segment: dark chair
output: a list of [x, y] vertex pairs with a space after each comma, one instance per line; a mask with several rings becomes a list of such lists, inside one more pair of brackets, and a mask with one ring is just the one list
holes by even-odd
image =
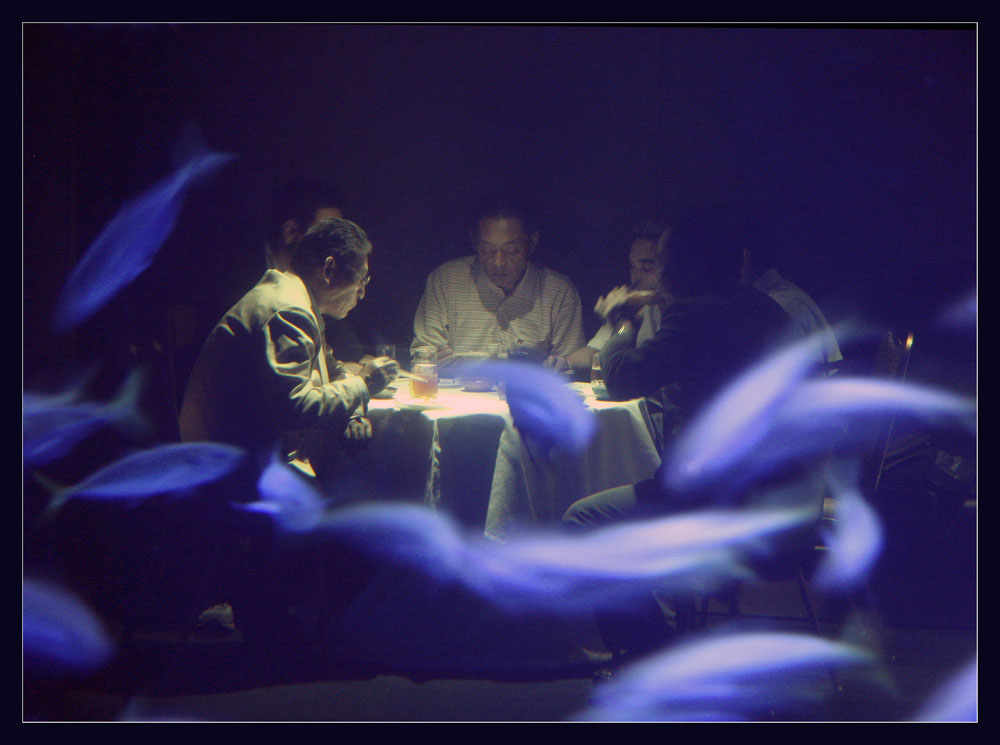
[[[759, 567], [761, 581], [795, 581], [804, 611], [813, 630], [818, 634], [822, 632], [807, 578], [824, 551], [829, 550], [819, 539], [787, 553], [778, 560]], [[889, 416], [871, 426], [856, 427], [849, 435], [854, 442], [860, 443], [863, 452], [860, 477], [861, 491], [870, 500], [879, 487], [881, 475], [887, 464], [895, 417]], [[905, 380], [914, 338], [912, 332], [897, 332], [890, 329], [881, 337], [872, 363], [868, 369], [859, 371], [857, 364], [843, 366], [881, 379]], [[734, 617], [740, 615], [739, 594], [742, 584], [737, 584], [721, 592], [703, 595], [696, 625], [706, 626], [710, 601], [716, 599], [728, 603], [728, 614]], [[826, 494], [823, 499], [822, 515], [815, 534], [817, 538], [826, 530], [832, 529], [837, 510], [836, 500]], [[852, 594], [847, 600], [854, 609], [858, 607], [858, 598]]]

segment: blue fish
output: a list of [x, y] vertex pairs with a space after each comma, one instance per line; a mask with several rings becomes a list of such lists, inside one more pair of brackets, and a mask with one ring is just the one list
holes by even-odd
[[143, 377], [140, 371], [132, 371], [113, 400], [106, 403], [81, 401], [82, 385], [74, 386], [60, 393], [48, 395], [24, 392], [22, 400], [22, 452], [24, 463], [32, 466], [50, 462], [70, 452], [76, 444], [105, 426], [112, 424], [133, 432], [143, 431], [147, 425], [137, 406], [142, 387]]
[[261, 499], [250, 503], [237, 505], [240, 509], [272, 515], [283, 529], [293, 532], [304, 532], [315, 528], [320, 522], [326, 504], [321, 494], [288, 466], [273, 456], [271, 461], [261, 474], [258, 483], [258, 491]]
[[935, 692], [915, 716], [915, 721], [942, 722], [978, 722], [978, 661], [974, 658]]
[[656, 588], [688, 589], [700, 582], [752, 576], [743, 563], [748, 556], [762, 553], [778, 537], [810, 523], [816, 515], [812, 510], [789, 508], [752, 511], [706, 511], [604, 528], [583, 535], [541, 534], [500, 544], [481, 537], [467, 538], [446, 518], [425, 508], [403, 505], [368, 504], [341, 510], [325, 517], [318, 530], [356, 544], [373, 554], [385, 555], [446, 582], [456, 581], [496, 605], [523, 612], [546, 610], [562, 613], [617, 607], [623, 599], [637, 597]]
[[532, 437], [543, 446], [544, 452], [555, 445], [574, 452], [582, 451], [590, 441], [596, 429], [596, 418], [583, 402], [579, 395], [568, 386], [564, 377], [536, 365], [522, 362], [483, 362], [471, 367], [470, 372], [485, 377], [496, 377], [503, 381], [506, 398], [514, 424], [522, 434]]
[[668, 454], [664, 477], [669, 488], [680, 493], [716, 480], [729, 471], [753, 460], [759, 445], [769, 434], [775, 411], [796, 385], [816, 367], [823, 349], [823, 336], [815, 334], [787, 347], [751, 368], [725, 387], [685, 429]]
[[823, 538], [827, 548], [813, 578], [814, 583], [822, 590], [848, 592], [862, 585], [881, 552], [884, 542], [884, 534], [881, 522], [874, 510], [842, 476], [831, 474], [831, 486], [837, 505], [833, 528], [823, 531]]
[[244, 451], [236, 446], [212, 442], [161, 445], [131, 454], [97, 471], [78, 484], [58, 492], [47, 507], [50, 514], [71, 498], [109, 499], [139, 499], [161, 494], [182, 492], [219, 479], [233, 471], [245, 457]]
[[97, 616], [73, 593], [49, 583], [33, 579], [25, 579], [22, 586], [22, 637], [25, 671], [35, 675], [50, 676], [87, 673], [100, 669], [116, 654], [116, 648]]
[[892, 414], [909, 415], [932, 421], [956, 422], [971, 428], [975, 425], [976, 405], [974, 399], [920, 385], [864, 378], [843, 378], [803, 379], [809, 367], [800, 365], [806, 348], [800, 344], [766, 361], [738, 379], [699, 415], [667, 455], [663, 476], [666, 486], [677, 493], [711, 487], [717, 492], [731, 492], [790, 463], [821, 456], [832, 450], [860, 451], [870, 444], [849, 440], [847, 424], [875, 420]]
[[90, 317], [151, 264], [154, 256], [173, 229], [187, 193], [191, 186], [233, 159], [233, 155], [203, 151], [193, 156], [174, 173], [138, 197], [125, 203], [99, 234], [70, 275], [58, 301], [53, 321], [56, 331], [63, 332], [75, 328]]
[[802, 634], [760, 632], [718, 635], [676, 647], [639, 661], [622, 672], [620, 676], [594, 692], [594, 705], [578, 718], [586, 720], [658, 720], [691, 721], [742, 720], [764, 715], [777, 708], [813, 703], [830, 687], [829, 670], [837, 667], [871, 665], [874, 661], [871, 653], [858, 647]]
[[963, 329], [968, 328], [975, 329], [977, 322], [977, 313], [978, 299], [977, 292], [973, 293], [945, 310], [939, 318], [939, 322], [942, 326]]

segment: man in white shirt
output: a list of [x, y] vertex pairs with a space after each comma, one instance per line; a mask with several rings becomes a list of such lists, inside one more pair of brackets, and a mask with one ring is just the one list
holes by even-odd
[[[623, 302], [637, 307], [642, 319], [637, 338], [637, 345], [653, 337], [659, 328], [664, 298], [659, 276], [663, 265], [663, 257], [658, 247], [661, 236], [671, 230], [666, 224], [657, 220], [647, 218], [639, 221], [633, 226], [629, 251], [629, 285], [614, 288], [605, 296], [600, 297], [594, 311], [603, 317], [607, 310]], [[605, 323], [588, 343], [567, 358], [568, 366], [574, 369], [589, 369], [613, 333], [611, 323]]]
[[550, 366], [565, 366], [563, 359], [584, 346], [580, 299], [576, 289], [566, 277], [531, 260], [540, 235], [523, 200], [507, 195], [497, 195], [483, 200], [476, 211], [470, 236], [474, 254], [447, 262], [430, 274], [414, 320], [415, 337], [411, 349], [433, 348], [445, 375], [455, 362], [466, 356], [523, 355], [543, 360]]
[[817, 333], [822, 334], [824, 342], [823, 361], [829, 373], [834, 371], [843, 358], [833, 331], [822, 312], [811, 297], [798, 286], [781, 276], [776, 268], [774, 259], [766, 245], [759, 243], [752, 249], [745, 243], [743, 247], [743, 263], [741, 269], [741, 282], [752, 286], [768, 295], [783, 308], [792, 321], [791, 331], [794, 336], [800, 338]]

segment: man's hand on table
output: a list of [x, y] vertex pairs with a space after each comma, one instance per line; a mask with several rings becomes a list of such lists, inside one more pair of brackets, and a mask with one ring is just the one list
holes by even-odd
[[551, 355], [545, 359], [543, 364], [545, 368], [550, 369], [554, 372], [568, 372], [572, 368], [566, 356]]
[[399, 373], [398, 362], [388, 357], [377, 357], [366, 361], [358, 374], [364, 379], [371, 395], [375, 395], [396, 379]]
[[345, 448], [348, 453], [353, 453], [358, 451], [364, 447], [371, 440], [373, 431], [371, 421], [366, 417], [352, 417], [349, 421], [344, 433], [346, 444]]

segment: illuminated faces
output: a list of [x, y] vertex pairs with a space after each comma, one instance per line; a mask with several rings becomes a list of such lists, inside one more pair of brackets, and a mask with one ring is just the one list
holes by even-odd
[[481, 218], [478, 228], [478, 235], [472, 236], [481, 267], [491, 282], [509, 295], [517, 286], [524, 274], [530, 257], [538, 241], [537, 231], [528, 236], [520, 219], [515, 217]]

